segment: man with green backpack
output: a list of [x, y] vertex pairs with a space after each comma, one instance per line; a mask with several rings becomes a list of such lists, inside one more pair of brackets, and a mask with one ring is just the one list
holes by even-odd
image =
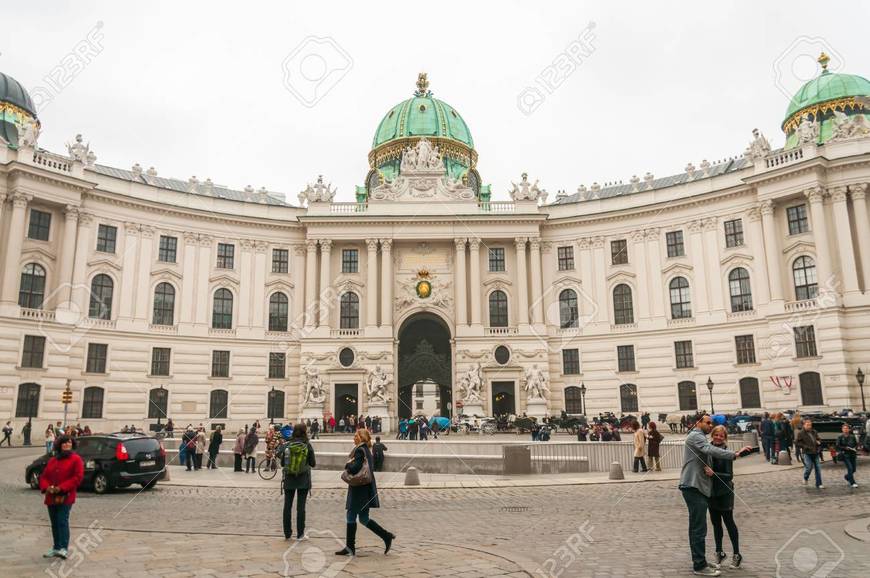
[[305, 528], [306, 504], [307, 496], [311, 487], [311, 470], [316, 464], [314, 450], [308, 439], [306, 424], [300, 423], [294, 427], [293, 432], [283, 451], [283, 469], [284, 473], [282, 482], [284, 493], [283, 524], [285, 539], [290, 540], [293, 535], [291, 517], [294, 498], [298, 493], [296, 525], [297, 525], [297, 540], [305, 540]]

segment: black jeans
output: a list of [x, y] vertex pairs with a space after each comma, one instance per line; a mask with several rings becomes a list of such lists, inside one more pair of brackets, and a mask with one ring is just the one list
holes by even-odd
[[242, 470], [242, 455], [240, 454], [234, 453], [234, 471], [239, 472], [243, 471]]
[[286, 488], [283, 512], [283, 527], [285, 538], [290, 538], [292, 535], [292, 525], [291, 518], [294, 496], [298, 493], [296, 524], [297, 528], [297, 536], [301, 538], [304, 534], [305, 530], [306, 510], [306, 504], [309, 488]]
[[188, 449], [185, 455], [185, 464], [188, 471], [192, 469], [195, 465], [195, 451]]
[[245, 470], [247, 474], [252, 471], [256, 473], [256, 461], [254, 456], [249, 455], [245, 459]]
[[639, 466], [645, 473], [647, 470], [647, 466], [644, 457], [635, 457], [633, 465], [633, 472], [637, 473], [639, 470]]
[[762, 445], [765, 455], [766, 460], [770, 461], [774, 451], [774, 437], [762, 436]]
[[737, 527], [733, 517], [733, 510], [720, 510], [710, 509], [709, 512], [711, 522], [713, 527], [714, 537], [717, 552], [723, 552], [723, 540], [724, 534], [722, 524], [724, 524], [729, 536], [733, 549], [733, 554], [739, 554], [739, 536]]
[[217, 469], [216, 459], [217, 461], [218, 450], [210, 450], [209, 455], [207, 467]]
[[708, 566], [705, 555], [705, 542], [707, 531], [708, 498], [698, 490], [694, 488], [681, 488], [682, 493], [688, 509], [689, 519], [689, 527], [688, 532], [690, 549], [694, 570], [700, 570]]

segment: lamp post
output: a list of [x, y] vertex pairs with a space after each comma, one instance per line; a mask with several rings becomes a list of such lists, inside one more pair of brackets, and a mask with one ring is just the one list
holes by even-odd
[[269, 411], [270, 425], [274, 425], [274, 419], [273, 415], [272, 406], [274, 403], [275, 393], [275, 389], [272, 385], [269, 395], [269, 402], [267, 409]]
[[580, 390], [581, 398], [581, 412], [584, 416], [586, 415], [585, 400], [586, 389], [585, 382], [581, 382]]
[[861, 368], [859, 368], [856, 374], [856, 378], [860, 387], [862, 403], [862, 411], [867, 413], [867, 410], [864, 391], [863, 388], [865, 377], [865, 375]]
[[708, 380], [706, 384], [707, 387], [710, 395], [711, 407], [711, 416], [715, 414], [715, 410], [713, 404], [713, 398], [712, 393], [714, 385], [711, 378], [708, 375]]
[[[162, 407], [158, 407], [157, 410], [158, 417], [157, 420], [157, 425], [158, 431], [162, 431], [161, 424], [161, 419], [163, 412]], [[164, 398], [164, 389], [165, 391], [164, 385], [161, 384], [159, 389], [161, 390], [159, 397], [161, 403]]]

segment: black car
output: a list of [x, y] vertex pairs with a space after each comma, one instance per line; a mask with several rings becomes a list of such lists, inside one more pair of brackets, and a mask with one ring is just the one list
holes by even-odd
[[[83, 486], [92, 487], [98, 495], [116, 488], [124, 488], [134, 484], [141, 484], [143, 488], [149, 489], [166, 476], [165, 449], [160, 441], [156, 438], [140, 434], [112, 433], [78, 437], [76, 451], [84, 461], [84, 473]], [[44, 454], [26, 467], [25, 480], [34, 489], [39, 489], [39, 477], [52, 454]]]

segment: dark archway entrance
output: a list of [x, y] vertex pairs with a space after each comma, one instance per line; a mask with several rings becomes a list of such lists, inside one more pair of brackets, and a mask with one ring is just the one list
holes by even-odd
[[492, 406], [494, 415], [516, 415], [516, 404], [514, 392], [516, 384], [512, 381], [494, 381], [492, 384]]
[[335, 384], [335, 413], [336, 421], [351, 415], [358, 416], [358, 384]]
[[449, 409], [452, 405], [452, 368], [451, 335], [448, 327], [440, 317], [429, 313], [419, 313], [407, 319], [399, 330], [398, 359], [398, 417], [408, 417], [418, 412], [413, 394], [413, 385], [420, 380], [430, 379], [439, 385], [440, 416], [451, 416]]

